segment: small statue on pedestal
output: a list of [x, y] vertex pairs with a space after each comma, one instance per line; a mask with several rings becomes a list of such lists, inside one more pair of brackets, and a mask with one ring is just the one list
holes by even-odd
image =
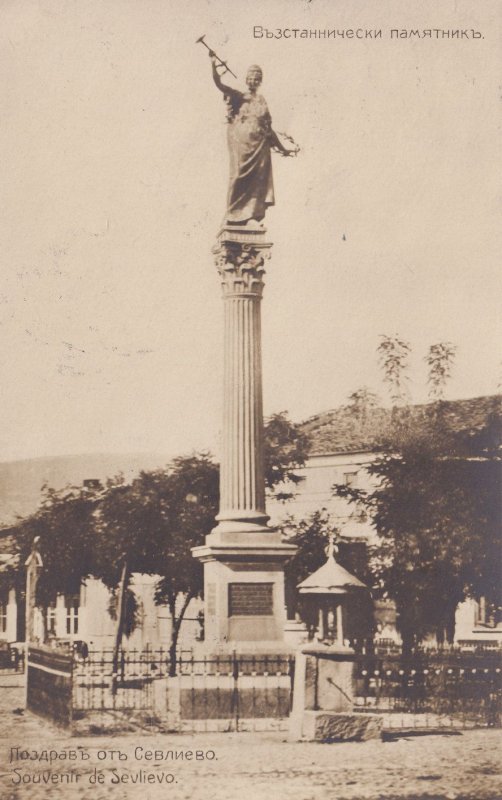
[[227, 104], [228, 142], [230, 161], [230, 175], [226, 214], [224, 224], [253, 227], [254, 222], [260, 227], [268, 206], [274, 205], [271, 150], [274, 150], [284, 156], [295, 156], [300, 149], [295, 145], [292, 150], [284, 146], [276, 132], [272, 129], [271, 118], [266, 101], [258, 91], [263, 77], [261, 67], [254, 65], [249, 68], [246, 79], [247, 91], [243, 92], [223, 84], [219, 69], [224, 66], [226, 72], [230, 69], [209, 49], [212, 66], [213, 78], [217, 87], [223, 94]]

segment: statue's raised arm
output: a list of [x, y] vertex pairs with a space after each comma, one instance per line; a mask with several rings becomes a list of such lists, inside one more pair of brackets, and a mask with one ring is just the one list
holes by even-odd
[[213, 78], [217, 87], [224, 95], [228, 108], [227, 120], [228, 124], [228, 142], [230, 161], [230, 175], [225, 224], [244, 225], [253, 220], [259, 223], [263, 220], [267, 207], [274, 204], [271, 153], [272, 148], [284, 156], [295, 155], [298, 150], [289, 150], [283, 145], [271, 124], [271, 118], [266, 101], [258, 91], [263, 77], [261, 67], [254, 65], [249, 68], [246, 79], [247, 91], [243, 92], [228, 86], [222, 82], [218, 67], [217, 56], [210, 50]]
[[228, 95], [233, 93], [242, 94], [231, 87], [224, 84], [221, 80], [221, 76], [218, 70], [218, 66], [222, 67], [214, 52], [210, 50], [209, 52], [209, 56], [211, 60], [212, 68], [212, 73], [214, 82], [217, 87], [223, 94]]

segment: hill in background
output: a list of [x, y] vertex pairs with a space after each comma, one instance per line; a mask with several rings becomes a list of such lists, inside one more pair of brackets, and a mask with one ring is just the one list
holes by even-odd
[[38, 507], [40, 502], [42, 486], [46, 484], [55, 489], [61, 489], [68, 485], [81, 485], [84, 480], [91, 479], [105, 480], [122, 472], [126, 479], [131, 479], [142, 470], [150, 470], [164, 467], [170, 459], [160, 454], [144, 454], [88, 454], [48, 457], [0, 463], [0, 528], [15, 523], [17, 518], [31, 515]]

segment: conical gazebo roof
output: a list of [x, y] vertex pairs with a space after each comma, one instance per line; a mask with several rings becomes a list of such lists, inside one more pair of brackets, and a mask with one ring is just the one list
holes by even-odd
[[320, 595], [339, 594], [345, 594], [353, 588], [368, 588], [361, 581], [336, 562], [331, 552], [325, 564], [323, 565], [298, 585], [299, 592], [302, 594], [316, 594]]

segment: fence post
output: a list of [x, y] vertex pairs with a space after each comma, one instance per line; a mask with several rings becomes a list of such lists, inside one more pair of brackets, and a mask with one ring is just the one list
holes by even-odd
[[319, 659], [317, 655], [315, 657], [315, 665], [314, 688], [314, 710], [319, 710], [318, 695], [319, 671]]
[[[377, 707], [380, 707], [381, 685], [382, 686], [381, 670], [375, 667], [374, 671], [375, 685], [375, 702]], [[377, 666], [378, 668], [378, 663]]]
[[288, 662], [288, 666], [290, 678], [290, 714], [293, 708], [294, 694], [295, 669], [295, 659], [293, 656], [289, 656]]
[[125, 679], [125, 653], [123, 648], [121, 649], [120, 662], [120, 666], [121, 682], [123, 686]]
[[238, 687], [239, 667], [239, 662], [237, 658], [236, 652], [234, 649], [232, 659], [232, 672], [234, 684], [233, 683], [232, 701], [235, 723], [235, 727], [236, 733], [239, 729], [239, 691]]
[[76, 656], [75, 649], [76, 648], [72, 647], [70, 653], [71, 657], [70, 668], [70, 687], [69, 696], [70, 700], [69, 717], [69, 726], [71, 732], [73, 725], [74, 707], [76, 699], [74, 695], [75, 687], [74, 675], [75, 673], [75, 664]]

